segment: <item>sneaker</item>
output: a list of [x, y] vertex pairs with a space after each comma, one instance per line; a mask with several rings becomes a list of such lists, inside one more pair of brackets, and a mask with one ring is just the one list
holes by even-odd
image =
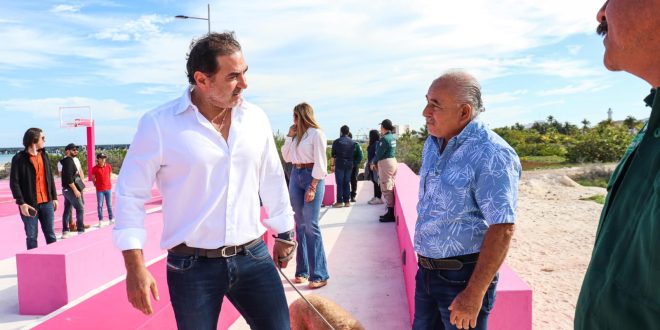
[[304, 283], [308, 281], [308, 278], [306, 277], [300, 276], [296, 276], [294, 279], [294, 283], [295, 283], [299, 284]]
[[345, 204], [344, 202], [344, 207], [351, 207], [351, 203], [347, 202]]
[[344, 203], [340, 202], [336, 202], [338, 203], [334, 203], [332, 207], [335, 208], [339, 208], [344, 207]]
[[372, 205], [377, 205], [382, 204], [384, 203], [382, 199], [380, 198], [374, 197], [372, 202], [369, 203]]
[[350, 200], [350, 202], [355, 203], [356, 203], [356, 201], [355, 197], [351, 197]]
[[67, 239], [75, 235], [72, 232], [68, 231], [64, 231], [62, 234], [62, 239]]
[[309, 282], [308, 287], [311, 289], [317, 289], [323, 287], [327, 285], [327, 280], [316, 280], [318, 281], [313, 281]]

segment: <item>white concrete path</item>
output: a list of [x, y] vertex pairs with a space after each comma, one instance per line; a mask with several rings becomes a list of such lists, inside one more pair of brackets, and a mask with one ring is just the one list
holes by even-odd
[[[323, 240], [328, 262], [330, 278], [326, 287], [314, 290], [309, 289], [306, 284], [297, 284], [296, 287], [304, 294], [316, 294], [332, 300], [348, 311], [364, 325], [366, 329], [392, 330], [409, 329], [410, 323], [402, 269], [394, 223], [380, 223], [377, 218], [387, 210], [384, 205], [370, 205], [366, 202], [373, 197], [373, 185], [369, 182], [359, 180], [357, 202], [349, 208], [322, 208], [320, 221]], [[300, 297], [284, 279], [282, 279], [289, 305]], [[241, 317], [230, 329], [235, 330], [250, 329], [246, 322]], [[292, 280], [295, 274], [295, 260], [284, 271]]]

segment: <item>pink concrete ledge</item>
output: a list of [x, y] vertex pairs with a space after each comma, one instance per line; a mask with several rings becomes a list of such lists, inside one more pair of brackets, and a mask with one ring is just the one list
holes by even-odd
[[[20, 314], [29, 315], [45, 315], [84, 295], [88, 292], [116, 278], [125, 274], [125, 270], [122, 255], [115, 248], [112, 241], [111, 226], [109, 226], [36, 249], [16, 254], [18, 286], [19, 310]], [[162, 230], [162, 214], [158, 212], [146, 216], [145, 225], [149, 238], [144, 249], [145, 260], [149, 261], [161, 256], [166, 252], [159, 248], [159, 240]]]
[[[405, 164], [400, 163], [397, 172], [395, 187], [395, 212], [398, 238], [403, 264], [403, 269], [411, 323], [414, 318], [414, 305], [415, 277], [418, 267], [413, 243], [415, 226], [417, 219], [416, 205], [417, 207], [420, 178]], [[504, 263], [499, 272], [499, 280], [496, 295], [496, 300], [494, 308], [489, 319], [489, 328], [496, 330], [506, 330], [511, 329], [532, 330], [532, 289], [511, 269]]]
[[336, 183], [334, 173], [333, 173], [326, 175], [325, 182], [325, 188], [324, 197], [322, 203], [323, 206], [330, 206], [334, 204], [336, 200]]
[[[127, 300], [125, 280], [118, 283], [39, 325], [34, 329], [68, 329], [72, 330], [101, 329], [176, 329], [176, 323], [174, 313], [171, 306], [166, 277], [166, 259], [163, 259], [148, 267], [157, 282], [161, 301], [152, 301], [153, 314], [148, 316], [134, 309]], [[241, 315], [225, 297], [217, 326], [218, 329], [228, 329]], [[274, 241], [272, 237], [273, 232], [266, 232], [263, 237], [271, 252]], [[261, 212], [261, 220], [268, 216], [262, 207]], [[121, 254], [115, 250], [113, 251], [121, 257]], [[122, 263], [121, 268], [123, 273], [124, 268]], [[158, 221], [163, 222], [159, 217]], [[159, 232], [157, 237], [161, 237]]]

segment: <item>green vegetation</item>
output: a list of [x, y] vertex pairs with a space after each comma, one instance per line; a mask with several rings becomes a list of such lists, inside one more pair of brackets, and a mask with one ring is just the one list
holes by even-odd
[[589, 197], [583, 198], [580, 199], [583, 200], [590, 200], [600, 204], [604, 204], [605, 202], [605, 196], [603, 195], [594, 195]]
[[604, 188], [607, 188], [609, 180], [612, 174], [612, 171], [606, 169], [600, 168], [593, 168], [588, 171], [572, 177], [572, 179], [578, 183], [583, 186], [592, 186]]

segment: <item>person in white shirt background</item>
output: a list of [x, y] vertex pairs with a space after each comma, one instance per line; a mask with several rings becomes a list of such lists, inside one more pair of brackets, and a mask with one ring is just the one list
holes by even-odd
[[295, 213], [296, 237], [298, 243], [296, 259], [295, 283], [302, 283], [309, 281], [309, 287], [313, 289], [325, 286], [329, 277], [327, 267], [327, 263], [319, 225], [320, 210], [325, 190], [324, 179], [327, 173], [326, 137], [314, 118], [312, 107], [306, 103], [302, 103], [295, 106], [293, 110], [294, 123], [290, 128], [282, 148], [282, 156], [286, 162], [291, 162], [293, 166], [289, 181], [289, 193], [292, 207]]
[[[63, 218], [63, 239], [68, 237], [64, 237], [64, 233], [72, 232], [77, 231], [76, 223], [72, 219], [72, 209], [71, 204], [65, 197], [64, 201]], [[73, 143], [69, 143], [65, 148], [65, 156], [64, 158], [68, 157], [72, 158], [78, 171], [77, 172], [83, 181], [85, 180], [85, 176], [78, 156], [78, 147]], [[60, 159], [57, 163], [58, 174], [62, 175], [62, 164]], [[81, 199], [84, 203], [84, 195], [81, 194]], [[88, 225], [85, 225], [85, 229], [89, 227]]]
[[[269, 120], [262, 109], [244, 100], [241, 94], [247, 88], [246, 75], [248, 67], [233, 32], [223, 33], [211, 33], [192, 43], [187, 62], [187, 74], [190, 85], [182, 96], [146, 113], [140, 120], [138, 128], [122, 166], [116, 186], [116, 222], [113, 232], [114, 243], [123, 252], [127, 273], [127, 292], [130, 303], [145, 314], [153, 313], [151, 298], [159, 299], [157, 284], [144, 263], [142, 252], [146, 237], [144, 202], [150, 198], [153, 183], [157, 182], [163, 201], [163, 229], [160, 246], [167, 250], [167, 281], [178, 329], [216, 329], [224, 295], [235, 305], [252, 329], [290, 329], [288, 309], [283, 287], [275, 266], [261, 237], [268, 227], [279, 235], [272, 255], [283, 268], [287, 265], [278, 258], [290, 257], [293, 252], [293, 217], [283, 171], [274, 141]], [[260, 196], [269, 218], [260, 222]]]

